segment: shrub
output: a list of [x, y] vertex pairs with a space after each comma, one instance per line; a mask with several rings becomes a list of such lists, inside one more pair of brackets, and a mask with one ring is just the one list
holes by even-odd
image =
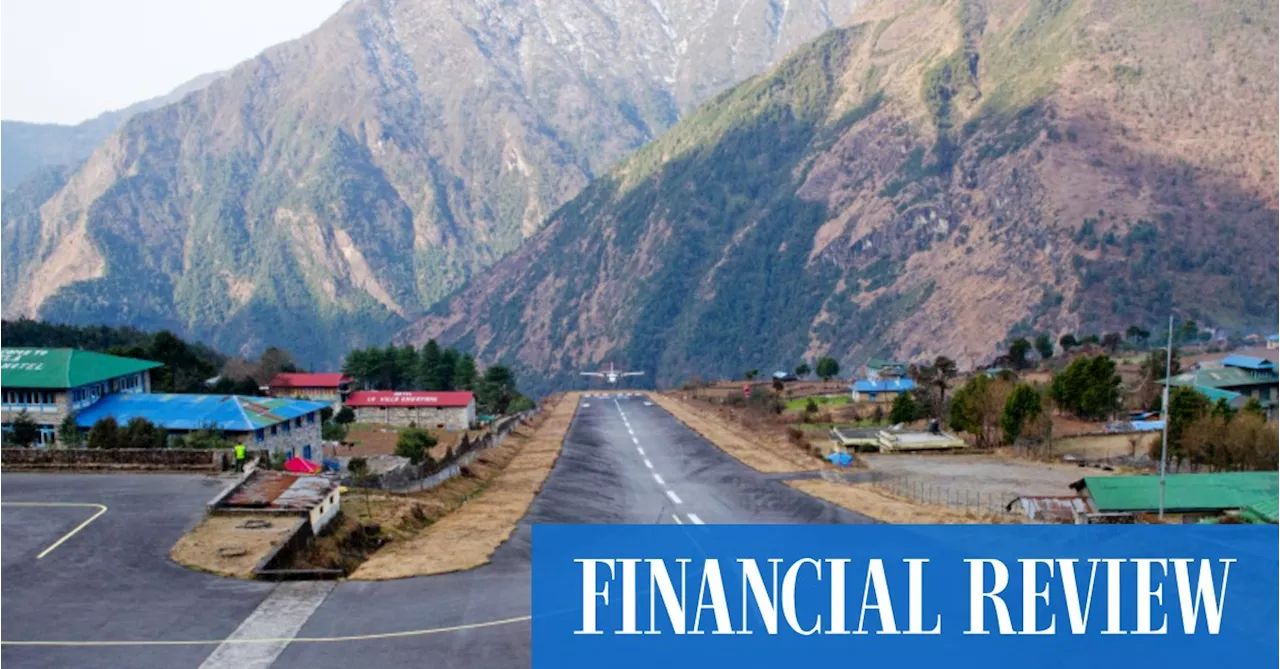
[[166, 447], [167, 433], [145, 418], [139, 417], [133, 417], [124, 428], [121, 447], [143, 449], [157, 449]]
[[57, 439], [60, 445], [64, 447], [79, 447], [83, 445], [85, 441], [85, 436], [80, 430], [77, 422], [75, 412], [68, 414], [59, 425], [57, 433]]
[[424, 430], [417, 428], [408, 428], [400, 433], [396, 444], [395, 455], [408, 458], [412, 464], [418, 464], [431, 459], [427, 450], [436, 445], [437, 440]]
[[333, 417], [334, 422], [345, 425], [355, 421], [355, 415], [353, 410], [349, 407], [343, 406]]
[[87, 444], [89, 448], [98, 449], [113, 449], [120, 448], [121, 440], [120, 428], [116, 420], [109, 416], [96, 421], [88, 433]]
[[28, 447], [35, 443], [40, 437], [40, 428], [30, 416], [25, 409], [21, 409], [13, 421], [10, 439], [12, 442], [21, 447]]

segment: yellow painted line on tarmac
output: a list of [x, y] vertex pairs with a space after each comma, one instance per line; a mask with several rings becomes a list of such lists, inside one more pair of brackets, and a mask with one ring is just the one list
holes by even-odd
[[0, 502], [0, 505], [7, 506], [30, 507], [72, 507], [95, 508], [99, 510], [89, 518], [63, 536], [35, 557], [40, 560], [109, 510], [106, 505], [94, 503], [37, 502]]
[[325, 643], [380, 640], [422, 636], [508, 625], [531, 620], [531, 615], [515, 617], [491, 621], [417, 630], [359, 635], [326, 637], [256, 638], [231, 638], [212, 640], [137, 640], [115, 641], [18, 641], [0, 640], [0, 646], [79, 647], [135, 647], [158, 646], [194, 646], [232, 644]]

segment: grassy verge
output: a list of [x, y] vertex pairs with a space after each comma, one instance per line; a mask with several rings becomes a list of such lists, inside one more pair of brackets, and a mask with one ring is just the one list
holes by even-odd
[[[437, 574], [473, 568], [487, 563], [492, 554], [510, 535], [541, 487], [555, 462], [577, 406], [577, 394], [570, 394], [542, 413], [539, 425], [519, 427], [495, 450], [491, 475], [473, 477], [464, 491], [461, 482], [442, 500], [439, 490], [469, 477], [460, 477], [426, 493], [404, 496], [410, 502], [443, 504], [443, 511], [418, 532], [412, 529], [375, 553], [351, 575], [352, 579], [377, 580]], [[352, 499], [352, 508], [359, 512], [359, 499]], [[428, 518], [434, 515], [425, 509]]]
[[793, 398], [787, 401], [786, 408], [790, 410], [802, 410], [806, 407], [809, 400], [813, 400], [820, 408], [826, 406], [837, 406], [848, 404], [851, 400], [850, 396], [841, 394], [843, 395], [824, 395]]
[[712, 409], [700, 407], [667, 394], [651, 393], [652, 399], [684, 424], [733, 457], [756, 470], [765, 473], [781, 473], [820, 470], [825, 466], [822, 461], [788, 441], [784, 434], [769, 432], [753, 431], [717, 416]]

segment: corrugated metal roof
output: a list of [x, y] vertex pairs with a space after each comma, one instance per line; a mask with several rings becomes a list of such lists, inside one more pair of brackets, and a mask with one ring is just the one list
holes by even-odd
[[1224, 366], [1255, 370], [1276, 370], [1276, 364], [1263, 358], [1236, 354], [1231, 354], [1222, 359], [1221, 362]]
[[1251, 522], [1277, 524], [1280, 520], [1280, 495], [1257, 501], [1251, 504], [1241, 512], [1241, 516]]
[[[1280, 495], [1280, 472], [1237, 472], [1206, 474], [1174, 474], [1166, 476], [1166, 512], [1241, 509], [1259, 499]], [[1159, 477], [1154, 475], [1087, 477], [1073, 484], [1072, 488], [1087, 490], [1094, 510], [1102, 512], [1147, 511], [1158, 509], [1160, 493]]]
[[6, 348], [0, 349], [0, 385], [12, 388], [68, 389], [103, 381], [159, 367], [162, 363], [68, 348]]
[[886, 378], [882, 379], [867, 379], [857, 380], [851, 388], [858, 392], [901, 392], [913, 390], [916, 386], [914, 380], [903, 378]]
[[381, 407], [390, 406], [459, 408], [469, 406], [474, 400], [474, 394], [469, 391], [436, 392], [414, 391], [356, 391], [346, 400], [345, 405], [355, 407]]
[[1085, 500], [1077, 496], [1021, 496], [1006, 505], [1006, 510], [1013, 510], [1015, 505], [1020, 505], [1029, 520], [1043, 522], [1056, 522], [1071, 521], [1075, 519], [1077, 513], [1085, 513], [1089, 511]]
[[253, 473], [221, 502], [222, 506], [242, 508], [269, 508], [299, 510], [308, 510], [320, 503], [338, 484], [324, 477], [258, 470]]
[[272, 388], [330, 388], [337, 389], [342, 383], [349, 383], [354, 380], [340, 373], [279, 373], [267, 385]]
[[1170, 384], [1181, 386], [1203, 386], [1213, 388], [1227, 389], [1235, 387], [1274, 384], [1278, 382], [1274, 371], [1269, 370], [1251, 371], [1237, 367], [1223, 367], [1219, 368], [1204, 368], [1176, 375], [1169, 379]]
[[268, 427], [326, 408], [328, 403], [284, 398], [273, 398], [226, 395], [143, 393], [109, 395], [78, 414], [76, 423], [87, 429], [100, 419], [110, 416], [122, 425], [135, 417], [141, 417], [167, 430], [195, 430], [207, 427], [225, 431], [246, 432]]

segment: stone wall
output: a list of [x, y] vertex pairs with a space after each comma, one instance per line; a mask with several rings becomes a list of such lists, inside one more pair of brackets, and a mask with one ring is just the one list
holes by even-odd
[[214, 471], [221, 470], [224, 456], [229, 463], [233, 461], [233, 452], [221, 449], [208, 450], [194, 449], [112, 449], [108, 450], [88, 449], [17, 448], [0, 449], [0, 463], [6, 469], [140, 469]]
[[229, 434], [228, 438], [237, 443], [242, 443], [251, 451], [267, 451], [271, 453], [288, 453], [291, 449], [295, 457], [304, 457], [304, 446], [311, 445], [311, 461], [321, 462], [322, 456], [321, 424], [318, 416], [315, 422], [309, 423], [304, 419], [301, 427], [293, 426], [287, 434], [278, 425], [276, 434], [272, 435], [269, 428], [265, 430], [263, 441], [257, 441], [254, 433]]

